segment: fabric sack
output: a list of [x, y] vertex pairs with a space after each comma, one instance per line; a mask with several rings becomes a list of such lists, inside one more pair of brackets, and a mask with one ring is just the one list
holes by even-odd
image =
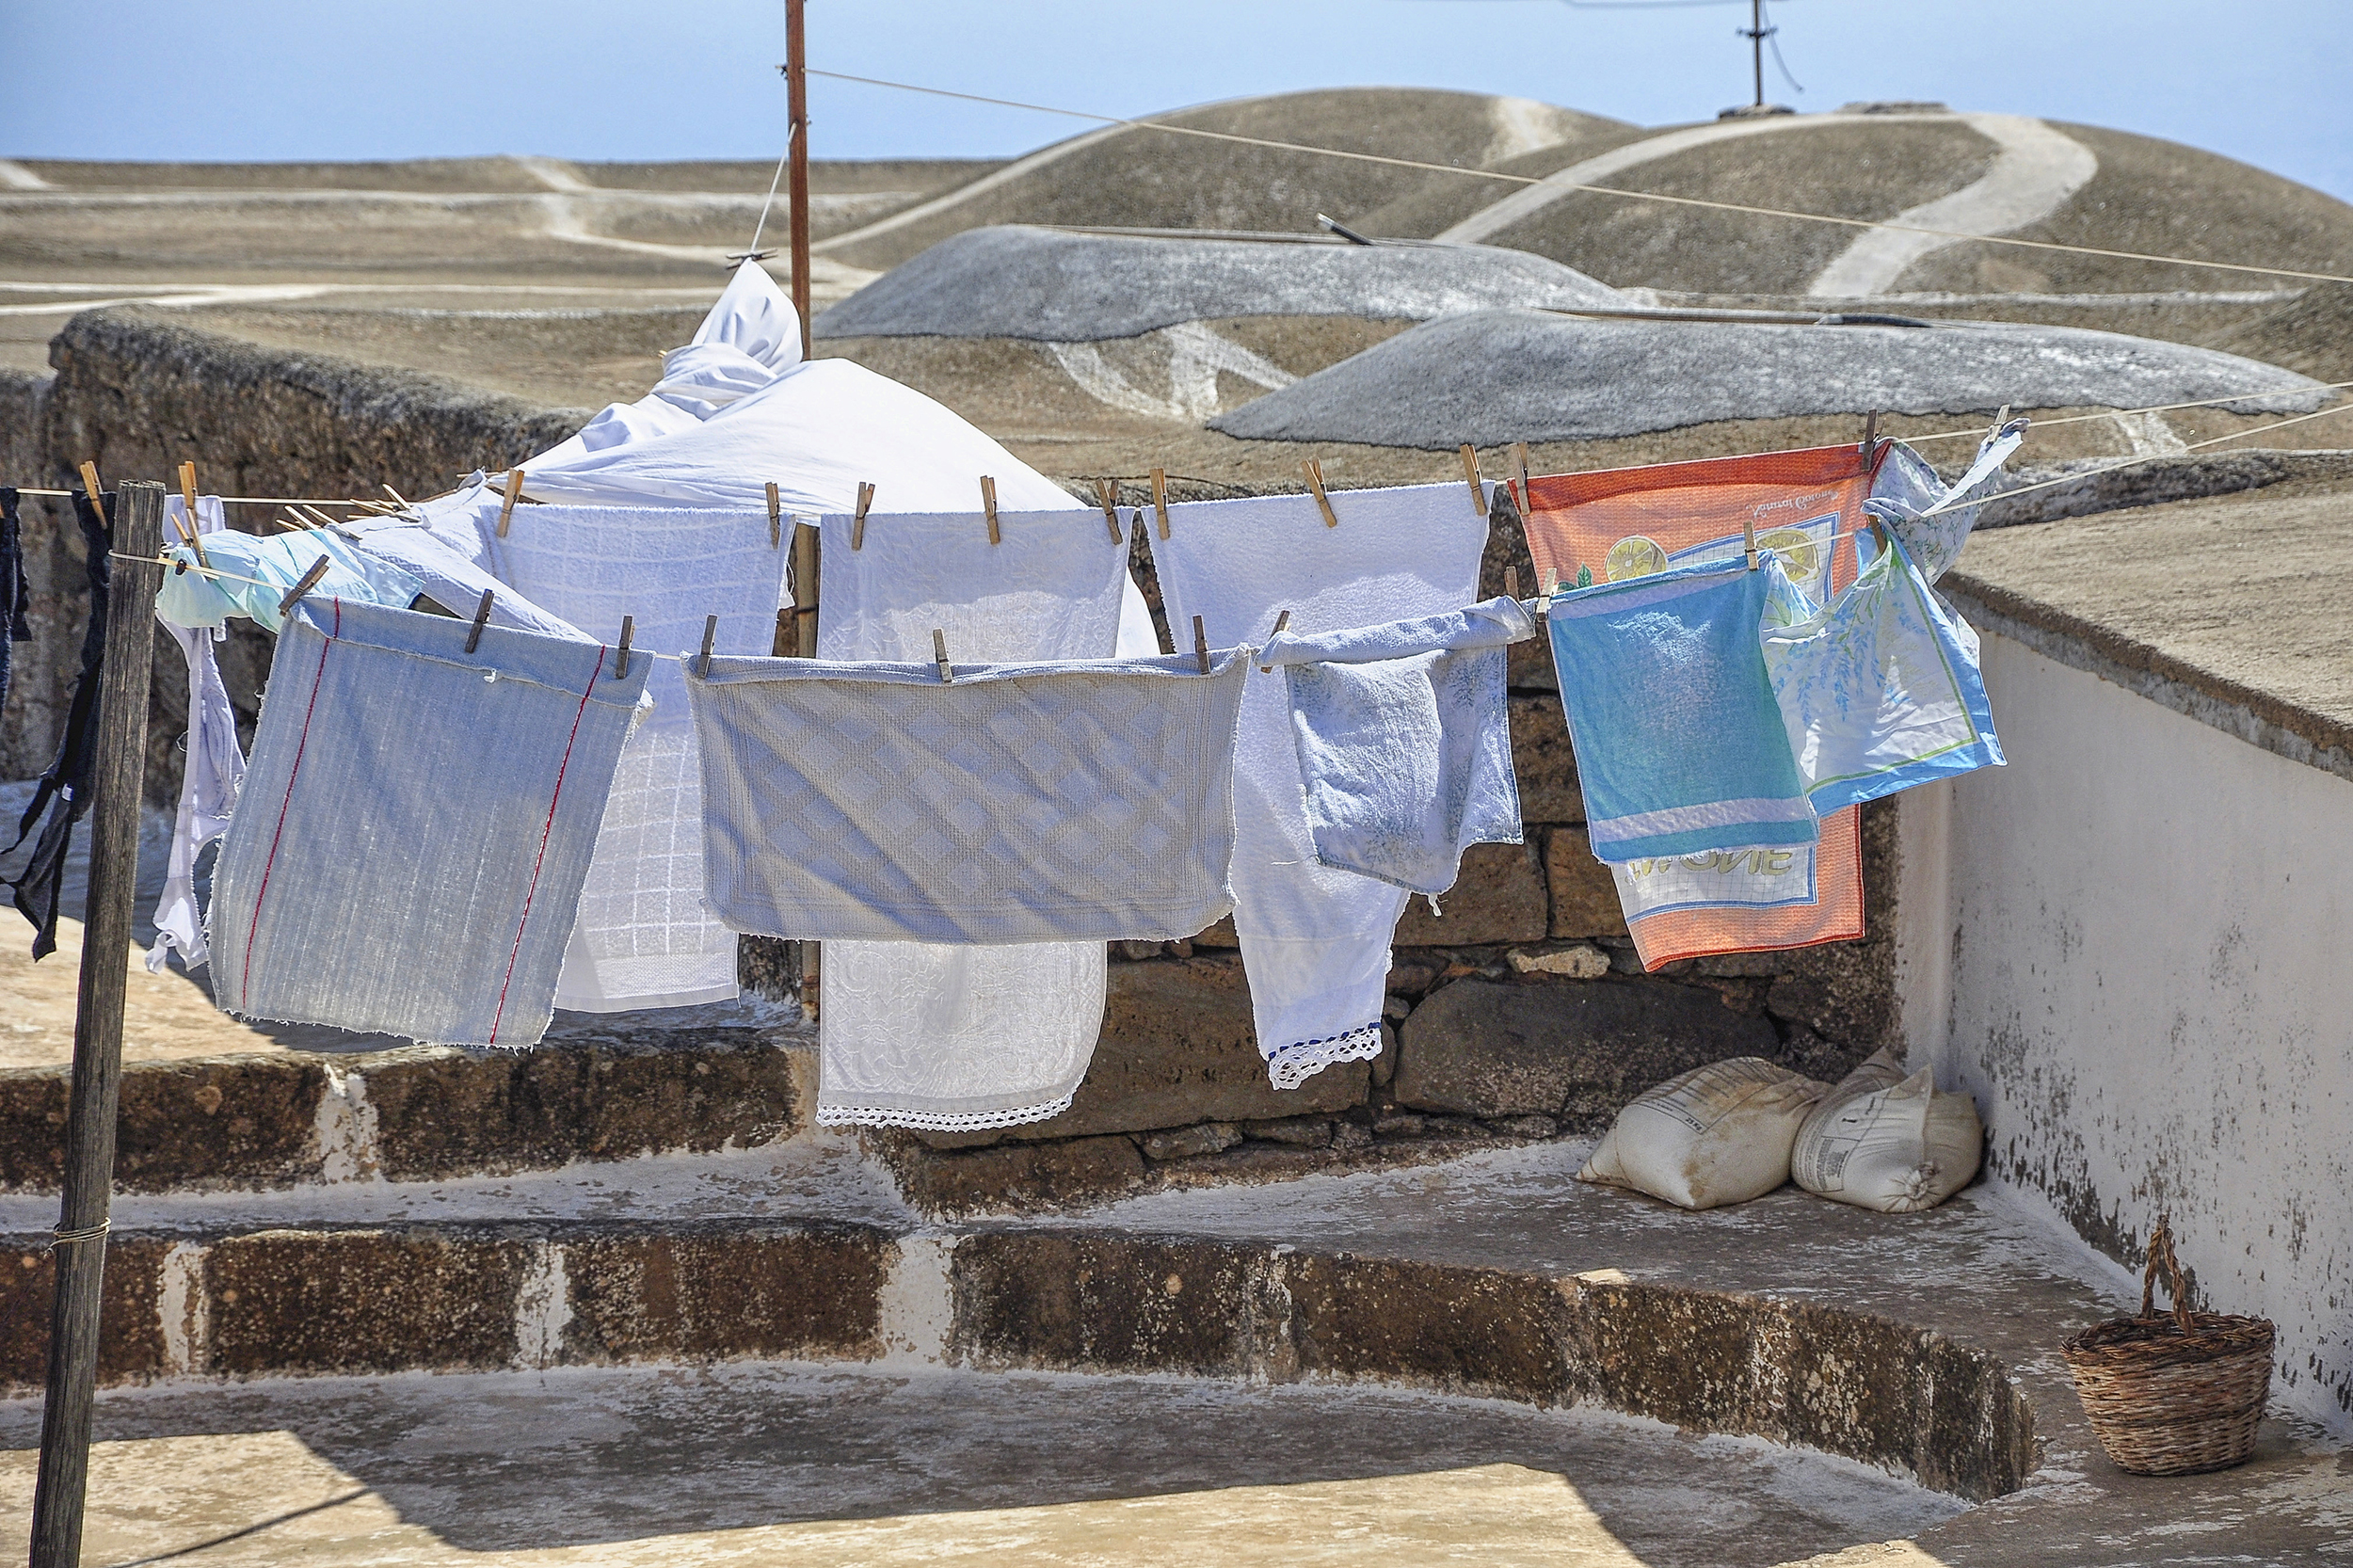
[[1792, 1146], [1809, 1112], [1827, 1091], [1827, 1086], [1757, 1057], [1742, 1057], [1698, 1067], [1650, 1088], [1626, 1106], [1577, 1175], [1578, 1180], [1636, 1190], [1688, 1209], [1700, 1210], [1757, 1198], [1784, 1184], [1790, 1176]]
[[1793, 1148], [1790, 1176], [1806, 1191], [1840, 1202], [1890, 1213], [1914, 1212], [1936, 1207], [1973, 1179], [1982, 1158], [1983, 1128], [1971, 1096], [1937, 1092], [1929, 1066], [1906, 1076], [1891, 1048], [1875, 1053], [1830, 1090], [1801, 1127]]

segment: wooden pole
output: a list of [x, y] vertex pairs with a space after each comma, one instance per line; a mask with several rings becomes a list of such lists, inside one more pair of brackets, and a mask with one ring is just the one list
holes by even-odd
[[786, 44], [790, 136], [789, 157], [789, 206], [792, 298], [800, 321], [804, 360], [810, 357], [810, 244], [806, 56], [804, 35], [804, 0], [786, 0]]
[[79, 984], [60, 1219], [55, 1247], [56, 1288], [30, 1552], [31, 1568], [76, 1568], [80, 1559], [110, 1193], [115, 1154], [128, 953], [132, 934], [153, 633], [152, 609], [163, 568], [151, 563], [160, 551], [165, 488], [155, 483], [125, 483], [116, 492], [113, 551], [140, 560], [113, 560], [100, 685], [88, 886]]

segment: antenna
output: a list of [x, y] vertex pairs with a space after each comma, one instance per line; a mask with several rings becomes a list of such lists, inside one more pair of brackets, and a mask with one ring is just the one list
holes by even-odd
[[1777, 29], [1766, 27], [1764, 22], [1764, 0], [1752, 0], [1752, 25], [1750, 29], [1737, 31], [1751, 40], [1753, 48], [1754, 95], [1753, 106], [1760, 111], [1765, 105], [1762, 83], [1763, 77], [1763, 56], [1765, 40]]

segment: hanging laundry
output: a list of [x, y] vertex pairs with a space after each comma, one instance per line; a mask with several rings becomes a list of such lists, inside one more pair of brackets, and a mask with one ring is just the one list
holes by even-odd
[[[235, 715], [218, 668], [214, 646], [226, 633], [218, 627], [184, 627], [164, 620], [164, 628], [180, 646], [188, 672], [188, 715], [183, 748], [183, 775], [164, 886], [152, 918], [157, 936], [145, 959], [149, 972], [162, 972], [173, 950], [191, 969], [209, 963], [196, 886], [197, 861], [205, 846], [221, 837], [231, 821], [246, 764], [236, 732]], [[192, 523], [182, 495], [167, 495], [164, 536], [178, 539], [188, 529], [206, 541], [226, 529], [225, 514], [218, 496], [199, 496]]]
[[738, 931], [830, 940], [1023, 943], [1055, 940], [1181, 940], [1231, 909], [1232, 742], [1247, 662], [1229, 648], [1201, 675], [1192, 654], [1138, 660], [962, 665], [944, 682], [935, 665], [719, 657], [685, 671], [706, 776], [705, 862], [712, 905]]
[[209, 926], [216, 1002], [237, 1017], [327, 1025], [449, 1045], [529, 1047], [550, 1024], [556, 981], [625, 733], [640, 705], [648, 660], [616, 678], [610, 648], [488, 627], [471, 654], [466, 621], [309, 597], [281, 632], [242, 797], [218, 858]]
[[1978, 665], [1976, 633], [1929, 586], [1891, 528], [1890, 539], [1849, 587], [1823, 609], [1761, 632], [1763, 655], [1800, 774], [1815, 809], [1824, 813], [2004, 760]]
[[1635, 950], [1649, 972], [1681, 959], [1741, 952], [1771, 951], [1860, 938], [1865, 934], [1860, 840], [1860, 808], [1850, 807], [1821, 819], [1817, 845], [1758, 847], [1636, 860], [1610, 866]]
[[1761, 567], [1697, 565], [1565, 594], [1551, 601], [1550, 628], [1561, 693], [1577, 764], [1593, 853], [1609, 863], [1759, 846], [1811, 845], [1819, 837], [1756, 640], [1769, 608], [1780, 617], [1811, 608], [1792, 593], [1768, 552]]
[[[1327, 526], [1316, 496], [1279, 496], [1172, 505], [1170, 536], [1150, 540], [1173, 625], [1184, 638], [1198, 615], [1212, 647], [1260, 643], [1285, 609], [1290, 631], [1305, 636], [1454, 611], [1473, 600], [1486, 536], [1485, 517], [1467, 512], [1459, 483], [1332, 494], [1337, 526]], [[1402, 887], [1321, 864], [1305, 806], [1305, 787], [1285, 685], [1259, 680], [1246, 686], [1235, 745], [1235, 921], [1251, 992], [1259, 1048], [1275, 1087], [1291, 1089], [1332, 1064], [1378, 1056], [1392, 934], [1408, 894]]]
[[1321, 864], [1368, 875], [1435, 898], [1454, 886], [1464, 851], [1474, 844], [1524, 842], [1509, 728], [1505, 646], [1535, 636], [1535, 623], [1517, 600], [1500, 598], [1450, 614], [1313, 635], [1277, 634], [1258, 655], [1259, 664], [1284, 668], [1311, 834]]
[[1959, 556], [1976, 521], [1979, 504], [1959, 504], [1962, 498], [1979, 490], [2019, 447], [2030, 422], [2021, 418], [1994, 427], [1981, 441], [1969, 469], [1948, 488], [1941, 482], [1928, 463], [1904, 443], [1892, 443], [1881, 465], [1865, 507], [1901, 542], [1927, 584], [1936, 584]]
[[[624, 744], [555, 997], [559, 1007], [600, 1013], [724, 1001], [738, 996], [736, 936], [705, 903], [702, 779], [692, 716], [677, 663], [651, 663], [646, 685], [654, 708]], [[488, 557], [500, 578], [538, 606], [611, 640], [625, 616], [633, 619], [633, 649], [666, 652], [699, 648], [707, 616], [719, 616], [712, 648], [724, 653], [766, 653], [772, 645], [787, 552], [773, 544], [766, 510], [549, 505], [517, 506], [506, 537], [490, 539]]]
[[[186, 628], [219, 628], [232, 616], [248, 616], [267, 632], [278, 632], [282, 620], [279, 606], [283, 598], [323, 556], [329, 569], [310, 591], [317, 597], [406, 608], [424, 587], [413, 574], [359, 551], [331, 529], [264, 536], [225, 531], [217, 541], [205, 535], [205, 559], [217, 577], [194, 569], [166, 572], [154, 614], [168, 625]], [[184, 503], [168, 496], [165, 555], [181, 566], [196, 567], [196, 553], [168, 520], [184, 513]]]
[[[564, 618], [536, 604], [492, 571], [488, 563], [491, 529], [478, 525], [478, 512], [494, 520], [501, 494], [479, 472], [451, 496], [415, 505], [394, 517], [350, 517], [331, 530], [366, 559], [395, 568], [414, 578], [432, 605], [470, 619], [486, 590], [494, 594], [488, 624], [548, 636], [588, 642], [597, 640]], [[317, 536], [320, 532], [286, 536], [297, 542]]]
[[[829, 941], [822, 947], [818, 1123], [959, 1131], [1019, 1126], [1065, 1111], [1084, 1077], [1102, 1026], [1108, 957], [1102, 942], [1048, 942], [981, 947], [907, 942]], [[1107, 658], [1122, 646], [1123, 597], [1132, 593], [1126, 540], [1112, 541], [1098, 511], [1072, 509], [1035, 513], [1000, 511], [1000, 543], [991, 545], [981, 514], [869, 514], [862, 530], [848, 514], [822, 519], [819, 651], [824, 660], [917, 662], [932, 659], [931, 629], [940, 629], [954, 658], [978, 662]]]
[[29, 588], [23, 566], [19, 490], [14, 487], [0, 487], [0, 708], [4, 708], [10, 680], [13, 643], [32, 640], [28, 622]]
[[[1851, 584], [1860, 566], [1854, 542], [1872, 486], [1893, 467], [1892, 443], [1881, 442], [1875, 457], [1859, 444], [1534, 478], [1528, 488], [1525, 524], [1533, 563], [1567, 588], [1664, 570], [1670, 565], [1743, 558], [1745, 528], [1754, 527], [1760, 546], [1776, 550], [1793, 584], [1817, 603]], [[1641, 856], [1645, 871], [1617, 877], [1627, 923], [1647, 967], [1710, 953], [1777, 950], [1861, 936], [1865, 909], [1857, 823], [1824, 818], [1817, 846], [1769, 846], [1775, 853], [1753, 862]], [[1793, 881], [1810, 884], [1817, 896], [1802, 904], [1788, 901]], [[1661, 859], [1681, 871], [1661, 872]]]
[[47, 813], [28, 858], [10, 885], [14, 905], [35, 928], [32, 956], [37, 961], [55, 950], [63, 880], [72, 829], [89, 808], [91, 775], [94, 765], [100, 671], [104, 645], [115, 492], [104, 492], [96, 508], [86, 494], [77, 493], [71, 499], [84, 544], [88, 615], [76, 680], [58, 753], [40, 780], [19, 824], [12, 853]]

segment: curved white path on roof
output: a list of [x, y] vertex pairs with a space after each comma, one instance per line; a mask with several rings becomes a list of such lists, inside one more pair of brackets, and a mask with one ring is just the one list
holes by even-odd
[[[2049, 216], [2097, 172], [2097, 159], [2087, 147], [2036, 119], [1996, 114], [1872, 116], [1873, 120], [1900, 122], [1960, 122], [1996, 143], [1995, 164], [1983, 177], [1961, 189], [1899, 214], [1891, 221], [1987, 235], [2009, 232]], [[1436, 236], [1441, 242], [1483, 243], [1537, 215], [1579, 186], [1593, 185], [1632, 168], [1696, 148], [1759, 136], [1780, 136], [1858, 122], [1856, 116], [1790, 116], [1709, 123], [1648, 137], [1569, 166], [1481, 209]], [[1938, 235], [1875, 229], [1865, 232], [1808, 286], [1809, 295], [1846, 296], [1875, 295], [1891, 289], [1902, 272], [1923, 256], [1961, 241]]]
[[8, 159], [0, 159], [0, 188], [23, 190], [46, 190], [54, 188], [51, 184], [20, 163]]
[[1083, 134], [1012, 162], [990, 174], [877, 221], [811, 245], [812, 252], [822, 252], [886, 233], [930, 217], [1009, 184], [1129, 128], [1124, 125], [1112, 125]]
[[[1969, 127], [1996, 143], [2000, 151], [1988, 173], [1961, 189], [1897, 214], [1888, 223], [1986, 235], [2008, 233], [2047, 218], [2093, 178], [2098, 169], [2098, 159], [2088, 147], [2037, 119], [1999, 114], [1970, 114], [1961, 117]], [[1926, 255], [1965, 241], [1943, 235], [1882, 228], [1865, 231], [1814, 279], [1805, 293], [1821, 297], [1862, 297], [1891, 292], [1902, 273]]]

